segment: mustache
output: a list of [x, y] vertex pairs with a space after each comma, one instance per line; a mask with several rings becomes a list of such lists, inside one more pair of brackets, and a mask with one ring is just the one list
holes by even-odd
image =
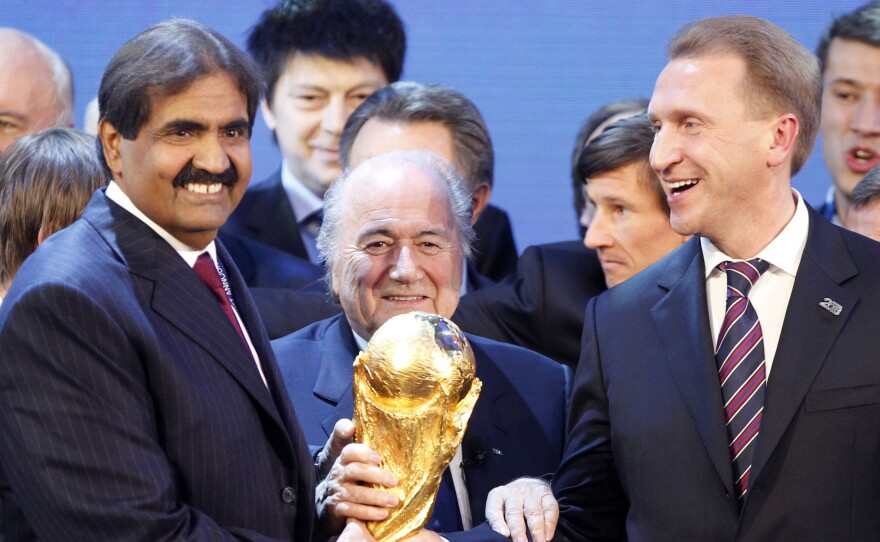
[[190, 183], [201, 183], [210, 184], [219, 183], [228, 187], [234, 186], [238, 182], [239, 176], [233, 163], [228, 169], [220, 173], [212, 173], [195, 167], [191, 160], [176, 176], [173, 181], [173, 187], [182, 187]]

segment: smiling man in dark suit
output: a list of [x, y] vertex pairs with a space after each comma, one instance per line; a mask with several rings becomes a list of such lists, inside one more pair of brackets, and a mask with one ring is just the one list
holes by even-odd
[[243, 194], [251, 173], [250, 132], [259, 98], [260, 77], [246, 56], [220, 34], [190, 20], [173, 20], [151, 27], [124, 45], [108, 64], [100, 85], [99, 154], [113, 182], [95, 194], [78, 222], [47, 240], [23, 265], [0, 311], [0, 442], [2, 533], [3, 540], [310, 540], [313, 520], [313, 466], [269, 344], [245, 284], [215, 235]]
[[696, 236], [651, 267], [589, 302], [564, 458], [551, 483], [562, 512], [554, 540], [599, 540], [658, 541], [875, 540], [880, 529], [880, 490], [880, 369], [877, 315], [880, 311], [880, 245], [827, 222], [807, 205], [790, 183], [811, 152], [820, 122], [821, 80], [816, 59], [783, 30], [757, 17], [735, 16], [700, 20], [681, 29], [669, 45], [670, 60], [658, 78], [648, 111], [656, 132], [651, 154], [651, 165], [661, 177], [676, 232]]
[[[330, 284], [345, 312], [272, 342], [308, 442], [315, 448], [322, 447], [338, 421], [353, 415], [352, 362], [374, 333], [391, 316], [418, 310], [450, 317], [459, 301], [463, 259], [467, 256], [473, 237], [470, 194], [452, 168], [436, 155], [422, 151], [396, 151], [367, 160], [333, 185], [327, 193], [325, 220], [318, 243], [327, 260]], [[519, 476], [539, 476], [552, 470], [559, 460], [563, 443], [569, 370], [533, 352], [471, 335], [467, 336], [476, 357], [476, 374], [484, 384], [459, 450], [444, 479], [429, 528], [441, 531], [457, 531], [482, 521], [488, 490]], [[332, 476], [320, 486], [321, 508], [334, 509], [339, 496], [353, 496], [354, 504], [378, 504], [368, 499], [369, 494], [385, 503], [384, 492], [357, 487], [357, 479], [339, 480]], [[341, 463], [352, 473], [361, 469], [349, 466], [359, 455], [343, 451]], [[355, 506], [344, 509], [360, 519]], [[408, 191], [398, 189], [406, 181]]]

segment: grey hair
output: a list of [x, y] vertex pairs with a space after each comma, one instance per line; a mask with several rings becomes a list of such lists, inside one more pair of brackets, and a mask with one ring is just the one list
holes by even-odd
[[880, 198], [880, 166], [871, 169], [857, 184], [850, 197], [851, 207], [858, 209], [879, 198]]
[[442, 179], [447, 190], [448, 201], [453, 217], [463, 256], [470, 259], [472, 252], [472, 244], [475, 238], [475, 233], [472, 226], [472, 207], [471, 194], [463, 180], [446, 160], [432, 152], [420, 150], [388, 152], [368, 159], [352, 169], [346, 169], [340, 178], [332, 184], [325, 194], [323, 202], [323, 221], [317, 240], [318, 251], [326, 269], [325, 278], [329, 291], [334, 292], [332, 281], [332, 270], [339, 257], [339, 238], [341, 227], [345, 219], [345, 198], [346, 188], [350, 182], [357, 182], [356, 178], [358, 171], [384, 164], [399, 166], [405, 164], [412, 165]]

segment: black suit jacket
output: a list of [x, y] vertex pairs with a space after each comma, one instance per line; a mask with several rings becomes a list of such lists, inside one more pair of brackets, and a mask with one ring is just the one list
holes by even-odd
[[516, 275], [497, 284], [468, 294], [462, 298], [453, 319], [462, 329], [475, 334], [529, 348], [575, 369], [580, 355], [580, 342], [586, 304], [588, 300], [606, 289], [602, 270], [594, 251], [586, 249], [581, 241], [567, 241], [528, 247], [520, 258]]
[[253, 240], [225, 232], [220, 232], [218, 238], [223, 244], [233, 260], [247, 285], [252, 288], [282, 288], [294, 290], [306, 286], [320, 278], [323, 273], [323, 268], [306, 260], [268, 246]]
[[[768, 383], [762, 424], [753, 459], [750, 492], [738, 514], [707, 309], [704, 267], [698, 239], [694, 239], [647, 270], [589, 302], [565, 456], [552, 484], [563, 513], [556, 540], [696, 541], [875, 541], [880, 533], [880, 356], [880, 316], [880, 245], [832, 225], [810, 210], [809, 236], [796, 277]], [[841, 304], [842, 312], [836, 316], [819, 305], [827, 298]]]
[[[249, 187], [236, 209], [223, 227], [223, 231], [254, 240], [308, 261], [309, 257], [300, 235], [296, 216], [283, 188], [280, 169], [268, 178]], [[474, 262], [478, 271], [492, 280], [497, 281], [516, 270], [517, 252], [508, 215], [502, 210], [489, 204], [475, 225], [477, 239], [474, 244]]]
[[511, 274], [515, 273], [518, 259], [518, 254], [509, 217], [506, 211], [490, 203], [485, 208], [474, 225], [476, 236], [473, 246], [473, 255], [472, 260], [480, 274], [496, 282]]
[[[485, 501], [490, 490], [521, 476], [538, 476], [551, 472], [559, 462], [563, 445], [570, 372], [566, 368], [530, 351], [478, 337], [467, 335], [476, 359], [476, 374], [484, 385], [469, 422], [462, 444], [462, 453], [467, 465], [463, 467], [474, 523], [484, 522]], [[340, 314], [272, 342], [286, 383], [310, 446], [314, 451], [324, 446], [337, 420], [353, 416], [352, 364], [359, 351], [345, 316]]]
[[210, 291], [173, 248], [144, 224], [98, 191], [77, 223], [51, 237], [25, 262], [0, 310], [0, 439], [2, 535], [5, 540], [76, 540], [310, 540], [313, 517], [314, 475], [310, 457], [260, 320], [242, 279], [220, 243], [217, 248], [228, 275], [240, 314], [259, 356], [267, 383], [263, 383], [254, 361]]

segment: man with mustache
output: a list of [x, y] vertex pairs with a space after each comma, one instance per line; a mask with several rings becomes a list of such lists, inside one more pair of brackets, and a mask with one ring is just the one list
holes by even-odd
[[822, 112], [821, 117], [824, 160], [833, 182], [820, 213], [835, 224], [850, 227], [847, 216], [853, 189], [865, 174], [880, 163], [880, 2], [871, 2], [854, 11], [843, 15], [834, 20], [821, 38], [817, 51], [823, 78]]
[[177, 19], [154, 25], [124, 45], [106, 67], [99, 90], [99, 155], [111, 180], [107, 189], [96, 192], [79, 221], [48, 239], [23, 265], [0, 310], [0, 466], [0, 538], [7, 540], [310, 540], [314, 513], [313, 465], [266, 336], [242, 277], [215, 236], [242, 196], [252, 171], [249, 137], [260, 95], [259, 73], [247, 56], [217, 32], [191, 21]]

